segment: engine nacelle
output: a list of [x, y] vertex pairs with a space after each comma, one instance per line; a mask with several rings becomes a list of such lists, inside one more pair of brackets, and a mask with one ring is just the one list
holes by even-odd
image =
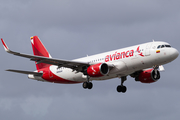
[[160, 79], [160, 72], [158, 70], [156, 71], [153, 69], [148, 69], [150, 70], [146, 70], [140, 73], [139, 76], [134, 79], [137, 81], [139, 81], [143, 83], [151, 83], [155, 82]]
[[91, 77], [100, 77], [108, 74], [109, 72], [109, 68], [107, 64], [105, 63], [97, 63], [99, 64], [92, 65], [87, 68], [87, 74]]

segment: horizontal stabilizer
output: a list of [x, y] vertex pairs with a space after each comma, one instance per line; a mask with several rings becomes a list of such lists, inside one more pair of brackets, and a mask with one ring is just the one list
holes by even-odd
[[36, 76], [42, 76], [43, 74], [44, 73], [33, 72], [29, 71], [25, 71], [19, 70], [7, 69], [9, 70], [5, 70], [7, 71], [19, 73], [26, 74], [32, 74]]

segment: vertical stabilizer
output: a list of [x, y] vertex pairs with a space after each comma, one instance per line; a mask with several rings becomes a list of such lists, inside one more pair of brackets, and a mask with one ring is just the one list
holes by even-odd
[[[41, 56], [51, 58], [50, 54], [49, 53], [42, 43], [38, 37], [39, 36], [35, 36], [31, 37], [31, 42], [34, 55], [39, 56]], [[45, 63], [38, 63], [38, 65], [36, 61], [36, 66], [37, 70], [47, 67], [51, 66], [50, 65]]]

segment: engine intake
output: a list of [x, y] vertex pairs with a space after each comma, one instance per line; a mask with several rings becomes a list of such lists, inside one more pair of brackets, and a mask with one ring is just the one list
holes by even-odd
[[92, 65], [87, 68], [87, 74], [91, 77], [100, 77], [108, 74], [109, 72], [109, 68], [107, 64], [105, 63], [97, 63], [99, 64]]

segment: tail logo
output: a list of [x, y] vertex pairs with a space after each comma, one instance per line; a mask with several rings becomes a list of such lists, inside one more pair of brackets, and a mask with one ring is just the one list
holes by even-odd
[[31, 37], [31, 43], [34, 45], [33, 37]]

